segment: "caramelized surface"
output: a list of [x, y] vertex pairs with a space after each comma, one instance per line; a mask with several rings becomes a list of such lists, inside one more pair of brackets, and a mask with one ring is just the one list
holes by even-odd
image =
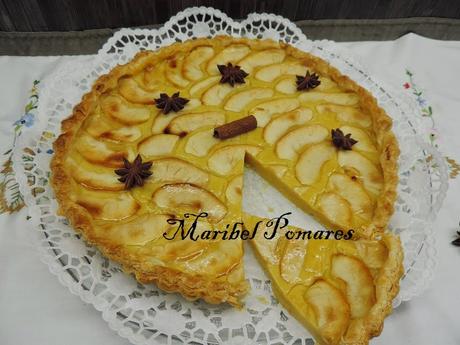
[[[113, 246], [117, 246], [119, 260], [142, 281], [159, 280], [149, 276], [149, 268], [161, 266], [209, 281], [218, 280], [240, 292], [244, 290], [241, 241], [218, 241], [167, 240], [161, 234], [174, 231], [174, 226], [164, 222], [169, 217], [183, 218], [184, 213], [208, 212], [210, 216], [197, 227], [197, 233], [210, 229], [225, 230], [225, 225], [241, 221], [242, 176], [245, 157], [258, 171], [301, 207], [327, 225], [345, 229], [365, 229], [372, 221], [384, 180], [380, 159], [382, 143], [378, 143], [371, 115], [358, 94], [327, 74], [327, 68], [314, 69], [311, 57], [300, 58], [288, 53], [287, 47], [274, 42], [234, 42], [230, 39], [217, 39], [184, 45], [184, 49], [172, 49], [158, 61], [156, 53], [144, 52], [133, 67], [110, 79], [71, 141], [63, 163], [73, 181], [66, 197], [88, 211], [93, 219], [91, 240], [113, 254]], [[153, 161], [152, 174], [143, 187], [125, 191], [114, 173], [124, 157], [132, 161], [139, 153], [145, 161]], [[211, 136], [216, 126], [244, 117], [251, 113], [258, 119], [258, 129], [223, 142]], [[153, 103], [160, 93], [178, 93], [190, 101], [183, 110], [165, 115]], [[245, 83], [233, 86], [219, 83], [220, 76], [216, 65], [229, 63], [237, 64], [249, 74]], [[352, 151], [338, 151], [331, 142], [330, 130], [340, 128], [358, 140]], [[296, 91], [295, 75], [305, 75], [307, 70], [320, 74], [321, 85], [313, 90]], [[327, 265], [312, 259], [311, 272], [316, 272], [316, 265]], [[285, 274], [292, 275], [297, 268], [289, 264]]]

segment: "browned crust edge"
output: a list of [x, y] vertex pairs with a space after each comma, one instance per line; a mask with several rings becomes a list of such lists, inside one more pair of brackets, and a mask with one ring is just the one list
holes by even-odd
[[338, 345], [367, 345], [370, 338], [380, 335], [383, 329], [384, 319], [391, 313], [393, 300], [399, 292], [400, 284], [400, 279], [404, 273], [403, 264], [403, 252], [399, 236], [388, 233], [381, 236], [388, 250], [388, 258], [384, 265], [381, 269], [378, 276], [375, 281], [376, 291], [376, 302], [370, 310], [367, 316], [357, 322], [351, 324], [344, 337]]
[[153, 52], [145, 51], [138, 53], [131, 62], [115, 67], [111, 72], [98, 78], [90, 92], [83, 96], [81, 103], [74, 107], [72, 115], [62, 122], [62, 133], [53, 144], [55, 152], [51, 162], [51, 183], [60, 207], [59, 213], [68, 218], [73, 226], [82, 233], [88, 242], [94, 244], [109, 258], [122, 263], [126, 272], [133, 272], [141, 282], [154, 282], [160, 287], [168, 291], [178, 292], [188, 298], [193, 299], [201, 298], [210, 303], [228, 302], [234, 305], [240, 305], [239, 299], [243, 296], [247, 289], [246, 284], [234, 285], [224, 282], [207, 282], [200, 285], [200, 278], [165, 267], [149, 265], [148, 272], [142, 269], [142, 262], [132, 263], [125, 259], [130, 256], [123, 252], [122, 248], [103, 243], [94, 235], [91, 215], [82, 207], [71, 201], [68, 197], [71, 187], [71, 178], [67, 172], [64, 164], [66, 155], [75, 135], [85, 119], [91, 112], [97, 103], [98, 98], [107, 90], [116, 87], [119, 78], [123, 76], [136, 73], [147, 65], [179, 52], [188, 50], [201, 45], [228, 45], [234, 43], [241, 43], [260, 48], [282, 46], [289, 54], [307, 61], [319, 72], [327, 74], [340, 85], [359, 94], [363, 100], [362, 105], [368, 108], [372, 115], [378, 142], [381, 146], [381, 155], [380, 160], [384, 175], [384, 187], [378, 202], [374, 223], [365, 232], [370, 235], [375, 232], [383, 231], [393, 211], [393, 205], [396, 197], [397, 173], [397, 162], [399, 151], [397, 141], [391, 131], [392, 121], [378, 105], [372, 95], [326, 62], [320, 59], [286, 44], [278, 43], [271, 40], [253, 40], [245, 38], [234, 38], [227, 36], [219, 36], [212, 39], [205, 38], [176, 43]]

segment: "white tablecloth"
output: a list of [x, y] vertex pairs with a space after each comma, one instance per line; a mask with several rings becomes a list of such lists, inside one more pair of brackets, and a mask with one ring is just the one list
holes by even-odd
[[[450, 244], [460, 221], [460, 197], [460, 177], [455, 178], [457, 168], [455, 160], [460, 161], [460, 41], [447, 42], [428, 39], [413, 34], [409, 34], [395, 41], [341, 43], [340, 45], [350, 49], [374, 76], [409, 95], [419, 91], [418, 100], [420, 107], [428, 111], [431, 106], [432, 114], [427, 120], [433, 120], [433, 144], [438, 145], [443, 155], [452, 159], [449, 164], [451, 175], [447, 197], [434, 225], [437, 235], [438, 267], [431, 287], [421, 296], [401, 305], [386, 321], [382, 335], [374, 340], [372, 344], [412, 345], [456, 345], [460, 344], [460, 248]], [[89, 344], [107, 345], [128, 344], [127, 340], [120, 337], [108, 327], [98, 311], [83, 302], [64, 288], [40, 261], [30, 241], [30, 225], [26, 219], [26, 209], [11, 213], [7, 211], [0, 215], [0, 345], [32, 344], [36, 345]], [[92, 59], [87, 56], [74, 57], [0, 57], [0, 154], [12, 148], [14, 139], [13, 124], [25, 114], [24, 107], [28, 102], [33, 81], [41, 79], [60, 64], [72, 59]], [[1, 165], [7, 160], [8, 155], [2, 155], [0, 159]], [[27, 115], [24, 119], [28, 125], [33, 121]], [[0, 184], [4, 177], [3, 173], [0, 177]], [[39, 93], [40, 83], [36, 87]]]

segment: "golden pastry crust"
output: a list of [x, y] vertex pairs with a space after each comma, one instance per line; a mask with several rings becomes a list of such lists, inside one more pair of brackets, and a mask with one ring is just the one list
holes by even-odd
[[[126, 271], [133, 272], [140, 281], [156, 283], [167, 291], [176, 291], [191, 299], [202, 298], [211, 303], [228, 302], [237, 306], [247, 287], [242, 278], [242, 261], [232, 266], [230, 272], [239, 277], [236, 282], [228, 282], [228, 273], [211, 282], [201, 279], [199, 275], [169, 268], [161, 264], [156, 264], [116, 243], [110, 239], [99, 236], [95, 230], [95, 219], [87, 209], [68, 197], [72, 191], [72, 177], [66, 162], [76, 136], [87, 117], [98, 109], [100, 99], [107, 93], [119, 86], [120, 78], [132, 76], [142, 71], [148, 66], [153, 66], [169, 58], [189, 52], [194, 48], [205, 46], [220, 48], [236, 44], [246, 45], [251, 49], [281, 49], [289, 56], [299, 59], [319, 73], [328, 77], [343, 89], [356, 93], [360, 100], [360, 106], [366, 109], [372, 119], [372, 124], [380, 154], [379, 161], [383, 175], [382, 189], [377, 201], [371, 223], [360, 229], [361, 235], [369, 237], [373, 234], [384, 230], [393, 211], [393, 205], [396, 197], [398, 144], [391, 130], [391, 120], [378, 105], [370, 93], [345, 76], [341, 75], [339, 71], [322, 60], [288, 45], [267, 40], [252, 40], [244, 38], [233, 38], [225, 36], [221, 36], [211, 39], [197, 39], [171, 45], [154, 52], [148, 51], [141, 52], [128, 64], [115, 67], [110, 73], [101, 77], [96, 81], [91, 90], [74, 109], [72, 115], [62, 122], [62, 133], [54, 144], [55, 153], [51, 165], [52, 176], [51, 183], [60, 207], [60, 213], [68, 218], [73, 226], [84, 235], [88, 242], [94, 244], [108, 257], [121, 263]], [[154, 103], [141, 99], [140, 102]], [[120, 122], [132, 120], [124, 118]]]

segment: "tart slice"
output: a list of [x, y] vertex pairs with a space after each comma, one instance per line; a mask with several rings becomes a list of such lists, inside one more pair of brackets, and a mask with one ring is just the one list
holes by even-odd
[[253, 230], [259, 221], [259, 226], [251, 244], [260, 263], [271, 279], [274, 293], [285, 308], [310, 331], [320, 344], [331, 345], [368, 344], [369, 339], [381, 333], [384, 319], [392, 310], [392, 302], [399, 290], [399, 281], [403, 272], [402, 267], [403, 254], [399, 238], [389, 233], [382, 234], [381, 239], [363, 240], [308, 239], [308, 233], [298, 228], [289, 226], [278, 230], [273, 237], [273, 224], [253, 216], [245, 215], [245, 226]]

